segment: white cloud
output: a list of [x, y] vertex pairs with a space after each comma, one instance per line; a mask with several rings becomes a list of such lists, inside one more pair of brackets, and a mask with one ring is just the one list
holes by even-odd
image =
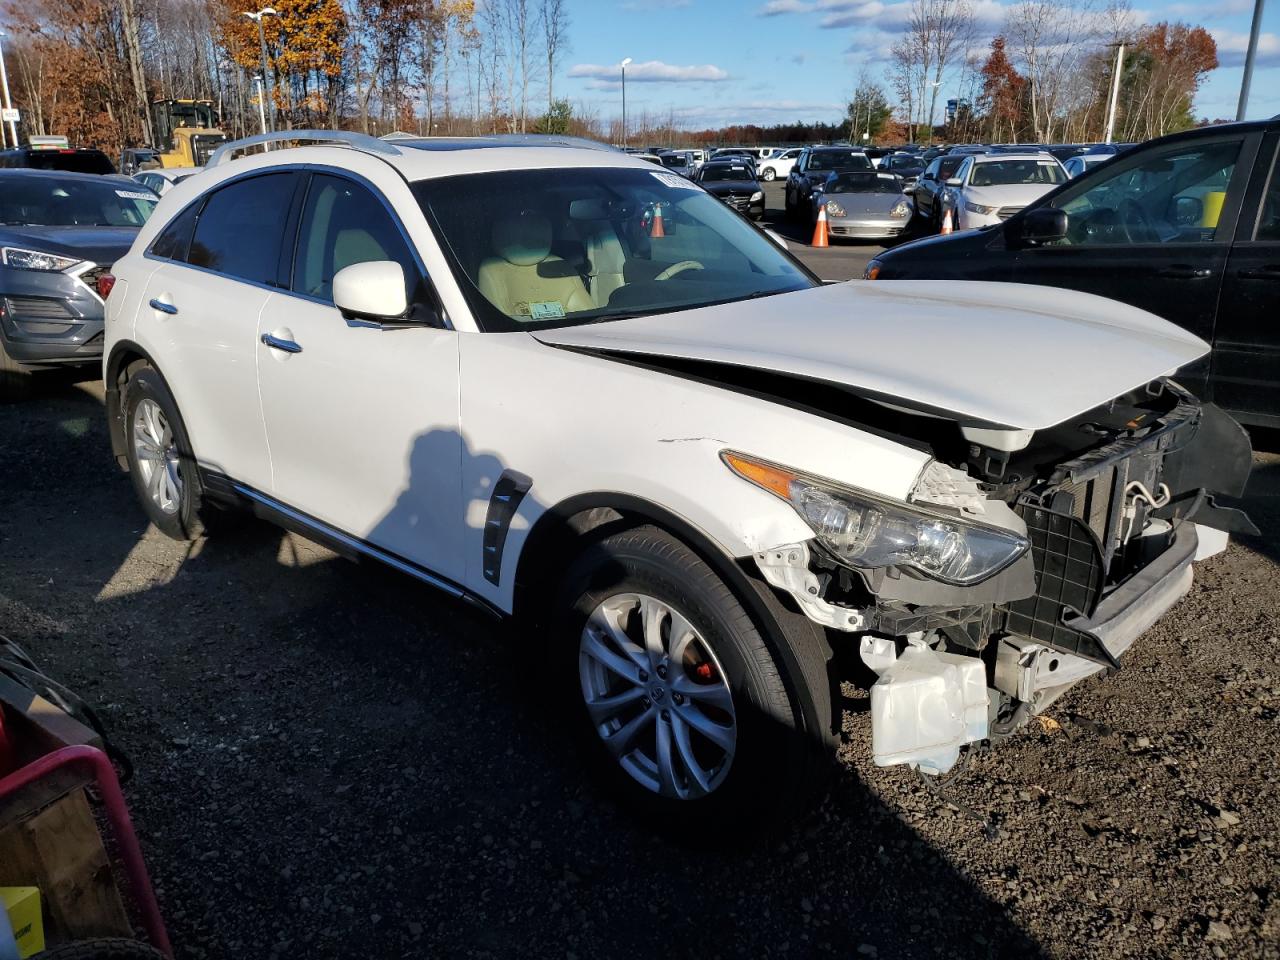
[[[1217, 45], [1218, 58], [1223, 67], [1238, 67], [1243, 65], [1249, 38], [1248, 34], [1224, 30], [1211, 30], [1212, 35]], [[1280, 66], [1280, 36], [1272, 33], [1264, 33], [1259, 36], [1256, 60], [1256, 67], [1265, 67]]]
[[[728, 72], [712, 64], [681, 66], [667, 64], [659, 61], [628, 64], [627, 70], [627, 82], [656, 83], [718, 82], [729, 79]], [[621, 65], [578, 64], [568, 71], [568, 77], [585, 78], [596, 82], [587, 86], [601, 89], [620, 84]]]
[[814, 5], [806, 0], [768, 0], [757, 12], [757, 16], [768, 17], [794, 13], [807, 13], [814, 9]]

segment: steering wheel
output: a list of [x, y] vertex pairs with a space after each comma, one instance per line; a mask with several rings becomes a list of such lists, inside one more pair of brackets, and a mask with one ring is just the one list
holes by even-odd
[[1121, 203], [1118, 211], [1121, 228], [1128, 242], [1136, 244], [1141, 243], [1152, 242], [1158, 239], [1158, 234], [1148, 215], [1138, 203], [1130, 198]]
[[688, 270], [701, 270], [705, 269], [704, 265], [700, 262], [693, 260], [684, 260], [675, 263], [665, 269], [655, 277], [655, 280], [660, 281], [668, 280]]

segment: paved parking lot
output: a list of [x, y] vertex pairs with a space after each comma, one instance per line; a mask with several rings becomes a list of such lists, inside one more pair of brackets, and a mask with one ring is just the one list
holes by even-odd
[[[587, 957], [1280, 957], [1280, 570], [1280, 441], [1264, 433], [1248, 506], [1264, 531], [1203, 566], [1192, 595], [1136, 647], [1117, 676], [1084, 684], [1053, 709], [1052, 720], [975, 759], [951, 790], [1000, 826], [994, 838], [925, 791], [908, 773], [871, 766], [866, 695], [849, 684], [845, 736], [831, 797], [778, 845], [732, 853], [676, 847], [622, 816], [586, 783], [538, 685], [529, 641], [387, 569], [349, 564], [298, 538], [252, 521], [187, 547], [146, 529], [129, 483], [109, 461], [100, 383], [48, 377], [32, 401], [0, 408], [0, 628], [100, 708], [139, 770], [127, 790], [179, 956], [196, 958]], [[878, 248], [852, 245], [799, 253], [831, 280], [854, 275]]]

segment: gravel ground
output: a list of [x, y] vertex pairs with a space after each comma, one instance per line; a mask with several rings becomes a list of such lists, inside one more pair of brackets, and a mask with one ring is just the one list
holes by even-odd
[[110, 464], [98, 384], [60, 380], [30, 403], [0, 408], [0, 631], [25, 645], [51, 671], [98, 705], [139, 770], [127, 792], [178, 955], [191, 958], [600, 957], [1280, 957], [1280, 723], [1280, 576], [1280, 456], [1259, 454], [1250, 507], [1266, 534], [1202, 565], [1194, 593], [1132, 652], [1119, 675], [1079, 687], [1052, 711], [1052, 720], [972, 761], [952, 793], [1000, 824], [993, 839], [898, 770], [877, 770], [868, 761], [869, 719], [855, 693], [832, 795], [779, 844], [734, 855], [674, 847], [619, 814], [587, 784], [513, 645], [522, 639], [388, 570], [353, 564], [257, 522], [186, 548], [146, 530], [127, 479]]

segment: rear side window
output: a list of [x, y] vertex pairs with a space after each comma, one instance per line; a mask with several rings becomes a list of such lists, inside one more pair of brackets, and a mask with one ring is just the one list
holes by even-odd
[[156, 257], [179, 261], [186, 261], [193, 230], [201, 204], [197, 202], [188, 207], [166, 225], [153, 243], [149, 252]]
[[1278, 153], [1271, 173], [1267, 190], [1263, 198], [1259, 221], [1255, 235], [1255, 240], [1274, 242], [1280, 241], [1280, 153]]
[[288, 218], [296, 177], [292, 172], [259, 176], [237, 182], [211, 193], [196, 222], [187, 259], [191, 265], [206, 268], [241, 280], [274, 285], [278, 279], [282, 229]]

